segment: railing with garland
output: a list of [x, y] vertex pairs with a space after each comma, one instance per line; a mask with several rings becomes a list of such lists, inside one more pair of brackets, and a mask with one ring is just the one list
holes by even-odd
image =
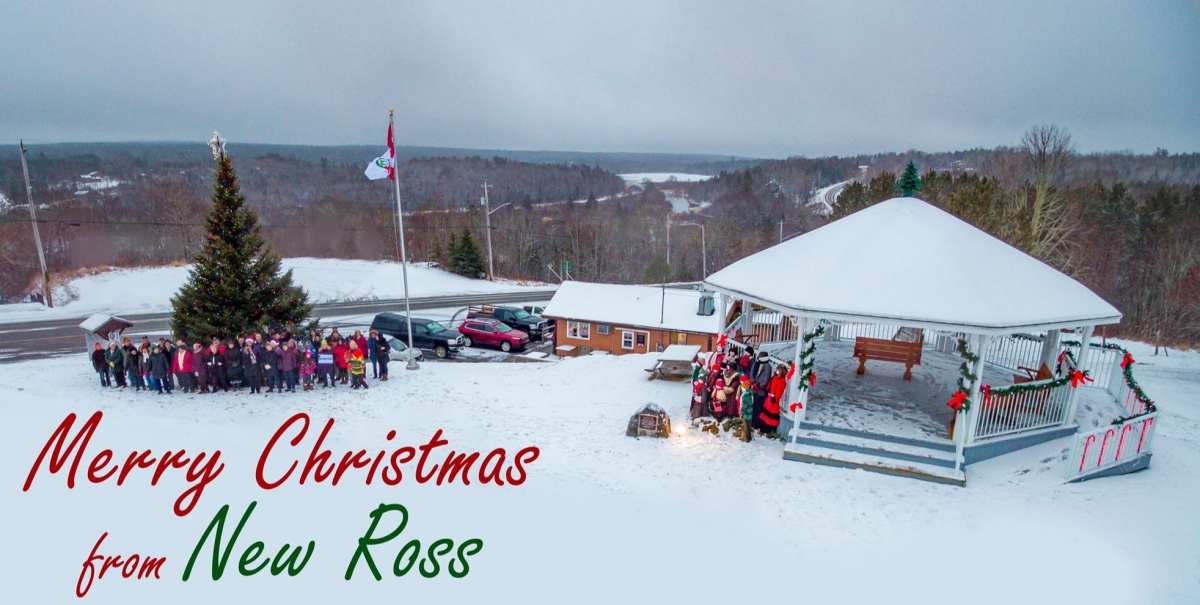
[[[1059, 355], [1054, 378], [1045, 379], [1001, 387], [981, 385], [979, 396], [981, 403], [976, 419], [973, 436], [975, 440], [991, 439], [1066, 424], [1071, 404], [1071, 390], [1093, 382], [1087, 371], [1079, 369], [1073, 354], [1064, 349]], [[980, 359], [977, 354], [969, 350], [967, 340], [961, 339], [958, 347], [963, 360], [957, 389], [947, 405], [957, 412], [969, 410], [972, 404], [969, 398], [970, 385], [979, 379], [971, 370]]]

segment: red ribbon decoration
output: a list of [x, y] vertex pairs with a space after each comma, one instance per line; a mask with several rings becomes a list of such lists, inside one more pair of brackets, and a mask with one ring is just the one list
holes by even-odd
[[1070, 375], [1070, 381], [1072, 388], [1076, 388], [1081, 384], [1086, 385], [1094, 380], [1082, 371], [1078, 370], [1073, 370]]
[[727, 341], [727, 335], [723, 333], [719, 336], [716, 346], [719, 349], [723, 348]]
[[795, 364], [789, 364], [789, 369], [786, 376], [786, 380], [790, 381], [794, 378], [795, 370]]
[[1060, 352], [1057, 357], [1057, 364], [1060, 365], [1062, 364], [1067, 352], [1065, 349], [1061, 351]]
[[796, 413], [798, 409], [803, 409], [803, 405], [799, 402], [795, 402], [790, 405], [790, 411], [794, 414]]
[[810, 387], [815, 387], [817, 381], [817, 377], [816, 376], [815, 371], [814, 371], [809, 374], [809, 379], [808, 381], [810, 385]]
[[1130, 353], [1126, 352], [1120, 364], [1120, 368], [1126, 368], [1136, 362]]
[[982, 385], [981, 389], [982, 389], [983, 398], [985, 405], [990, 404], [990, 392], [991, 388], [990, 385]]
[[956, 391], [952, 398], [948, 401], [947, 405], [956, 412], [958, 412], [967, 399], [967, 393], [960, 391]]

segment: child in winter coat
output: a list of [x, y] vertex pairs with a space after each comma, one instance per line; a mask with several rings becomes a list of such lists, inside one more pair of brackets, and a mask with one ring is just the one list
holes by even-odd
[[332, 350], [326, 342], [322, 342], [317, 352], [317, 371], [323, 388], [332, 386], [336, 388], [336, 380], [334, 376], [335, 369], [334, 354]]
[[347, 355], [349, 351], [348, 341], [339, 340], [333, 347], [334, 362], [337, 368], [337, 377], [342, 384], [346, 384], [348, 377], [348, 364]]
[[750, 377], [744, 374], [741, 377], [741, 385], [739, 393], [740, 415], [743, 422], [743, 441], [750, 442], [752, 438], [754, 413], [754, 403]]
[[314, 389], [314, 376], [316, 372], [316, 362], [311, 351], [305, 350], [304, 357], [300, 365], [300, 372], [303, 383], [303, 390], [307, 391]]
[[352, 340], [349, 345], [349, 351], [347, 355], [347, 361], [348, 367], [352, 380], [352, 388], [356, 389], [360, 387], [364, 389], [368, 388], [365, 379], [365, 366], [366, 362], [362, 350], [359, 349], [356, 342]]
[[279, 356], [276, 350], [274, 342], [267, 342], [265, 351], [262, 356], [263, 369], [268, 389], [267, 393], [275, 392], [277, 388], [281, 394], [283, 391], [283, 386], [280, 379]]

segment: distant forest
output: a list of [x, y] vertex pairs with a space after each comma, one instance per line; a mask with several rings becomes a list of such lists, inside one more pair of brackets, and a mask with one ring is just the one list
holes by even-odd
[[[1075, 153], [1068, 133], [1054, 129], [1066, 138], [1040, 151], [1027, 140], [1016, 146], [945, 153], [910, 152], [838, 157], [761, 160], [725, 156], [398, 149], [407, 241], [412, 260], [442, 262], [451, 235], [470, 229], [480, 243], [486, 241], [482, 182], [489, 182], [497, 274], [505, 277], [557, 281], [560, 261], [571, 261], [574, 279], [628, 283], [702, 279], [704, 259], [710, 273], [759, 250], [895, 195], [896, 177], [911, 160], [928, 185], [916, 194], [1082, 280], [1127, 314], [1118, 333], [1169, 343], [1200, 344], [1200, 237], [1192, 236], [1200, 227], [1200, 154]], [[214, 168], [208, 148], [199, 144], [129, 143], [37, 146], [27, 155], [48, 263], [56, 282], [98, 266], [131, 266], [185, 262], [198, 247]], [[249, 203], [258, 210], [267, 240], [284, 256], [397, 259], [395, 208], [389, 181], [367, 181], [361, 171], [383, 146], [310, 147], [230, 144], [229, 149]], [[0, 151], [0, 291], [6, 301], [26, 295], [38, 286], [38, 268], [18, 155], [8, 147]], [[701, 182], [625, 183], [618, 173], [681, 172], [713, 176]], [[819, 188], [848, 181], [832, 217], [808, 202]], [[687, 213], [671, 212], [684, 199], [689, 200]], [[1041, 208], [1050, 207], [1050, 227], [1042, 219]], [[698, 225], [704, 225], [705, 256]]]

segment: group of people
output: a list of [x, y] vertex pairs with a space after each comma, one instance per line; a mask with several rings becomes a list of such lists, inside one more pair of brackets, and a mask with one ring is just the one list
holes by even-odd
[[706, 357], [702, 354], [693, 364], [691, 418], [708, 417], [719, 419], [740, 419], [744, 422], [743, 439], [750, 442], [754, 429], [766, 434], [776, 433], [780, 420], [780, 407], [786, 391], [789, 367], [782, 364], [774, 364], [766, 352], [755, 353], [753, 347], [747, 347], [740, 354], [732, 347], [725, 351], [722, 342], [715, 352]]
[[195, 341], [190, 347], [182, 339], [173, 343], [162, 336], [155, 342], [145, 335], [137, 345], [127, 336], [119, 343], [110, 341], [107, 348], [96, 342], [90, 359], [103, 387], [124, 388], [168, 394], [177, 389], [186, 393], [208, 393], [236, 391], [246, 388], [252, 393], [294, 392], [299, 385], [305, 391], [315, 389], [318, 383], [326, 389], [349, 383], [352, 389], [367, 389], [366, 366], [370, 364], [373, 379], [387, 381], [391, 344], [372, 329], [366, 337], [359, 331], [346, 338], [334, 327], [327, 337], [317, 328], [304, 335], [292, 335], [287, 330], [266, 336], [260, 332], [223, 341], [214, 336], [207, 346]]

